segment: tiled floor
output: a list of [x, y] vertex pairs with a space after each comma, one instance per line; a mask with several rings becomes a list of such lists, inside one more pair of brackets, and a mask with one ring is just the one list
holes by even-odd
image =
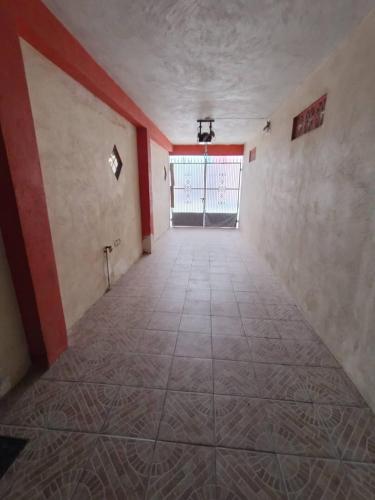
[[232, 230], [172, 230], [159, 241], [152, 255], [143, 258], [101, 299], [94, 305], [74, 328], [70, 338], [71, 346], [41, 379], [27, 381], [0, 403], [0, 434], [30, 438], [28, 444], [0, 482], [0, 498], [13, 499], [203, 499], [345, 499], [350, 500], [375, 498], [375, 418], [327, 348], [321, 342], [276, 278], [257, 255], [241, 244], [240, 234]]

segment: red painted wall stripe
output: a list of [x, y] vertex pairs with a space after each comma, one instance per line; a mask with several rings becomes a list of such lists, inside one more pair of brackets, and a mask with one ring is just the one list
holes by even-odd
[[40, 0], [9, 0], [5, 3], [12, 11], [16, 19], [18, 32], [24, 39], [40, 52], [109, 106], [134, 125], [147, 127], [151, 138], [167, 150], [171, 152], [172, 146], [169, 140], [110, 76], [102, 69], [82, 46]]
[[[217, 144], [213, 145], [208, 145], [208, 154], [214, 156], [229, 156], [244, 155], [244, 145], [236, 145], [238, 144], [230, 145], [220, 145]], [[195, 144], [193, 145], [173, 145], [172, 154], [181, 155], [203, 155], [205, 149], [204, 145]]]
[[153, 234], [152, 196], [151, 177], [151, 161], [150, 138], [147, 127], [137, 127], [137, 142], [138, 164], [139, 187], [140, 191], [141, 218], [142, 232], [142, 239]]
[[0, 6], [0, 122], [2, 138], [1, 143], [0, 221], [6, 250], [31, 355], [33, 361], [41, 365], [53, 362], [67, 347], [66, 329], [59, 287], [58, 279], [38, 151], [21, 50], [12, 13]]

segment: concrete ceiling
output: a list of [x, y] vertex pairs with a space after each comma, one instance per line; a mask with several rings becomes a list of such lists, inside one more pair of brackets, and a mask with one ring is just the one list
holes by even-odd
[[216, 119], [216, 143], [243, 143], [256, 131], [262, 128], [265, 120], [253, 120], [259, 117], [268, 117], [297, 86], [350, 32], [375, 4], [372, 0], [52, 0], [43, 0], [47, 6], [168, 137], [173, 144], [194, 143], [196, 139], [196, 119], [210, 115]]

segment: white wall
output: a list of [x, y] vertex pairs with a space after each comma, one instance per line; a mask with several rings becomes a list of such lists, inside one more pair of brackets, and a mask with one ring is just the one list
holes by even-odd
[[21, 318], [15, 293], [1, 233], [0, 231], [0, 397], [18, 382], [24, 375], [28, 369], [30, 364], [27, 345]]
[[[154, 238], [157, 239], [170, 227], [170, 191], [169, 168], [169, 152], [151, 140], [151, 161], [152, 183], [152, 204], [154, 228]], [[167, 174], [167, 178], [164, 180], [164, 167], [166, 168]]]
[[[344, 45], [310, 76], [271, 118], [272, 124], [271, 134], [254, 137], [247, 143], [243, 176], [241, 210], [241, 230], [265, 257], [290, 290], [321, 337], [336, 356], [371, 405], [375, 408], [375, 162], [375, 12], [373, 11], [352, 34]], [[326, 92], [328, 96], [323, 126], [293, 141], [291, 135], [293, 117]], [[257, 149], [256, 162], [247, 164], [248, 152], [255, 145]]]
[[[119, 238], [121, 242], [110, 255], [113, 281], [117, 279], [140, 257], [142, 251], [136, 137], [135, 127], [128, 122], [26, 43], [22, 41], [22, 48], [35, 125], [55, 254], [66, 322], [69, 327], [80, 318], [90, 305], [94, 303], [106, 290], [106, 279], [103, 246], [112, 244]], [[119, 180], [116, 180], [107, 160], [115, 143], [124, 164]]]

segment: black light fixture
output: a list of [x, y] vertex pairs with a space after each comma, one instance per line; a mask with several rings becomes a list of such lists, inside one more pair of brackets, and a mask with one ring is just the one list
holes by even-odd
[[[216, 120], [208, 118], [204, 118], [206, 119], [198, 119], [197, 122], [199, 124], [197, 137], [198, 143], [211, 143], [215, 137], [215, 133], [212, 127], [212, 123]], [[208, 124], [208, 131], [202, 131], [202, 124]]]

